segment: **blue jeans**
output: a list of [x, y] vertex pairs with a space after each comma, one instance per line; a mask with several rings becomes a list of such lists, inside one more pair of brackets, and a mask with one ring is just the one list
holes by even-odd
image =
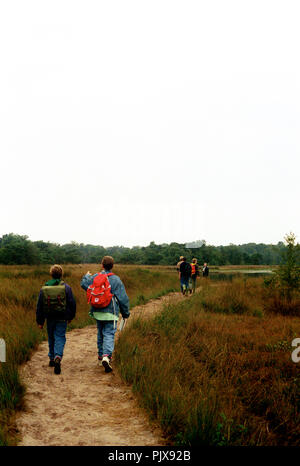
[[114, 347], [114, 339], [117, 328], [117, 320], [114, 326], [114, 321], [105, 321], [97, 320], [97, 327], [98, 331], [97, 336], [98, 356], [101, 358], [106, 355], [111, 358]]
[[63, 321], [47, 320], [47, 327], [48, 337], [49, 351], [48, 355], [50, 359], [55, 359], [56, 355], [62, 358], [65, 344], [66, 340], [65, 336], [67, 327], [67, 322]]
[[180, 281], [181, 287], [181, 291], [183, 292], [188, 291], [189, 287], [189, 278], [187, 277], [188, 278], [184, 277], [181, 277]]

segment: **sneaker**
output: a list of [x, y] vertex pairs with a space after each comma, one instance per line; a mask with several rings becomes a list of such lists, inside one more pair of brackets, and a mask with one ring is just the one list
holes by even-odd
[[54, 361], [54, 373], [56, 374], [60, 374], [61, 372], [61, 358], [57, 356]]
[[49, 367], [54, 367], [55, 365], [54, 360], [52, 359], [50, 359], [49, 363]]
[[106, 356], [105, 355], [102, 359], [102, 365], [105, 369], [106, 374], [107, 373], [112, 371], [112, 367], [111, 367], [109, 358]]

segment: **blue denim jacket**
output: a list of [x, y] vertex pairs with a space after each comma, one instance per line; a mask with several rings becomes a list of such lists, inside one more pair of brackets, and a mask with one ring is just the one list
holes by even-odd
[[[118, 317], [120, 311], [123, 318], [127, 318], [130, 316], [129, 307], [129, 299], [126, 292], [124, 285], [121, 280], [117, 275], [112, 275], [108, 277], [111, 287], [111, 292], [114, 296], [112, 300], [108, 306], [104, 308], [100, 309], [91, 307], [91, 311], [99, 312], [108, 313], [108, 312]], [[92, 275], [86, 274], [81, 280], [81, 287], [86, 291], [93, 281], [97, 274]], [[107, 270], [104, 270], [100, 273], [111, 273]]]

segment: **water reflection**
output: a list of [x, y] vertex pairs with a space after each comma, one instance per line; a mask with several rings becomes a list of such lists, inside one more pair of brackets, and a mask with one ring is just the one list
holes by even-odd
[[262, 271], [257, 272], [255, 271], [249, 271], [245, 272], [232, 272], [234, 273], [211, 272], [209, 276], [211, 280], [216, 281], [221, 281], [225, 280], [228, 281], [232, 281], [233, 278], [243, 277], [247, 278], [256, 277], [266, 277], [272, 274], [274, 272], [270, 271]]

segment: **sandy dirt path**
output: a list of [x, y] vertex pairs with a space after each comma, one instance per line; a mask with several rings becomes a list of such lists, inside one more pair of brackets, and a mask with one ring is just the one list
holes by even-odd
[[[19, 446], [148, 446], [162, 446], [168, 444], [158, 426], [149, 423], [147, 416], [139, 406], [129, 386], [122, 381], [115, 368], [112, 373], [105, 373], [104, 368], [98, 365], [96, 339], [97, 330], [95, 325], [80, 329], [75, 329], [67, 333], [67, 339], [62, 362], [62, 371], [60, 375], [55, 375], [52, 368], [48, 366], [48, 341], [41, 343], [30, 360], [20, 368], [21, 379], [26, 387], [25, 402], [25, 409], [16, 416], [16, 423], [20, 438]], [[149, 316], [161, 308], [163, 304], [174, 303], [185, 298], [179, 293], [172, 293], [157, 300], [153, 300], [142, 306], [135, 307], [131, 312], [132, 316]], [[130, 326], [131, 317], [126, 325]], [[118, 338], [119, 330], [115, 336]]]

